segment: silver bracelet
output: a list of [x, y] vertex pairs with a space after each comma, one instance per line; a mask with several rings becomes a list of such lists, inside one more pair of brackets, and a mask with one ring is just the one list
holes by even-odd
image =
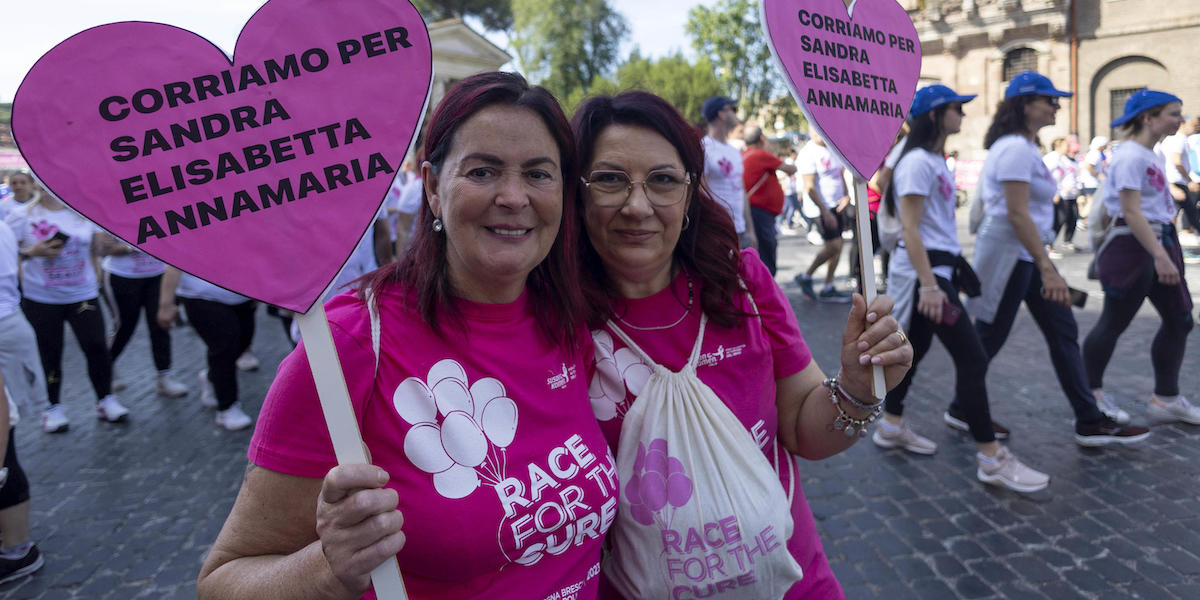
[[[866, 427], [877, 419], [882, 414], [884, 402], [880, 400], [870, 404], [863, 403], [846, 393], [839, 383], [838, 378], [834, 376], [825, 379], [822, 384], [829, 389], [829, 399], [839, 413], [831, 426], [832, 430], [843, 431], [847, 437], [852, 437], [857, 433], [861, 438], [866, 436]], [[847, 414], [841, 403], [842, 398], [857, 408], [869, 412], [865, 418], [856, 418]]]

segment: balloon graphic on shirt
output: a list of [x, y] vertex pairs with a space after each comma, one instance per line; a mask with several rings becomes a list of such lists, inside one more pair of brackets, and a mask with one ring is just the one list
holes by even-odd
[[455, 463], [443, 448], [442, 433], [437, 424], [429, 423], [422, 423], [409, 430], [404, 440], [404, 450], [406, 455], [413, 464], [423, 471], [429, 473], [440, 473], [452, 467]]
[[487, 403], [495, 398], [505, 396], [506, 392], [504, 385], [498, 380], [494, 378], [489, 377], [478, 380], [474, 383], [470, 385], [469, 391], [474, 407], [473, 417], [478, 424], [483, 422], [483, 411]]
[[461, 411], [452, 411], [443, 421], [441, 429], [441, 441], [446, 453], [457, 463], [469, 467], [474, 467], [482, 463], [487, 453], [488, 442], [480, 428], [468, 413]]
[[651, 369], [630, 348], [622, 348], [615, 353], [616, 364], [627, 389], [635, 398], [639, 395], [652, 373]]
[[454, 379], [465, 385], [467, 377], [463, 368], [455, 359], [443, 359], [434, 364], [430, 369], [428, 375], [427, 380], [431, 388], [445, 379]]
[[432, 391], [438, 410], [444, 417], [455, 411], [462, 411], [472, 415], [474, 409], [470, 392], [464, 382], [455, 378], [445, 378], [432, 386]]
[[589, 385], [589, 396], [595, 417], [601, 421], [607, 421], [617, 417], [617, 404], [624, 399], [624, 388], [621, 375], [616, 363], [612, 358], [598, 358], [595, 366], [596, 370]]
[[403, 438], [404, 451], [409, 460], [421, 470], [433, 474], [434, 487], [444, 497], [454, 499], [466, 497], [481, 485], [481, 480], [493, 485], [505, 479], [506, 464], [492, 447], [506, 449], [514, 440], [518, 419], [517, 404], [507, 396], [504, 384], [495, 378], [483, 377], [470, 386], [463, 366], [453, 359], [442, 359], [429, 370], [429, 378], [426, 383], [417, 377], [409, 377], [398, 386], [393, 395], [393, 405], [399, 416], [412, 425]]
[[433, 476], [435, 489], [444, 497], [451, 499], [459, 499], [470, 495], [480, 484], [478, 473], [472, 468], [456, 464], [450, 468]]
[[489, 401], [483, 411], [482, 425], [483, 431], [489, 440], [498, 447], [505, 448], [511, 444], [515, 435], [517, 418], [517, 408], [515, 402], [507, 397], [498, 397]]
[[434, 396], [424, 382], [415, 377], [409, 377], [398, 386], [393, 397], [393, 405], [398, 414], [407, 422], [414, 425], [421, 423], [433, 423], [437, 414]]

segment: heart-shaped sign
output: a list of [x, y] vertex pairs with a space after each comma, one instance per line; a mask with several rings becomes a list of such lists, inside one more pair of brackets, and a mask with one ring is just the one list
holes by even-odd
[[234, 292], [304, 313], [328, 286], [371, 224], [425, 112], [432, 80], [432, 54], [427, 30], [417, 10], [405, 0], [270, 0], [255, 13], [241, 32], [232, 61], [208, 41], [189, 31], [157, 23], [121, 22], [86, 30], [57, 45], [37, 62], [22, 82], [13, 103], [12, 128], [22, 154], [46, 186], [73, 208], [123, 240], [176, 267]]
[[809, 122], [860, 179], [868, 179], [881, 164], [910, 108], [921, 69], [921, 47], [914, 27], [905, 10], [894, 0], [856, 0], [848, 8], [842, 0], [763, 0], [761, 14], [772, 52], [786, 74], [791, 91]]

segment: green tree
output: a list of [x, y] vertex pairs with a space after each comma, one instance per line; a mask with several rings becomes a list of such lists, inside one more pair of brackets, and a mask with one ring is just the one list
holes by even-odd
[[431, 21], [472, 16], [479, 19], [484, 28], [495, 31], [508, 31], [513, 25], [513, 16], [510, 2], [506, 0], [413, 0], [413, 4], [424, 18]]
[[514, 23], [510, 38], [524, 72], [529, 79], [544, 86], [562, 100], [589, 93], [593, 82], [611, 71], [617, 60], [617, 52], [629, 29], [627, 21], [604, 0], [512, 0]]
[[615, 78], [603, 80], [593, 86], [593, 94], [613, 94], [632, 89], [639, 89], [657, 94], [674, 105], [685, 119], [691, 122], [699, 121], [703, 101], [709, 97], [723, 93], [722, 87], [715, 74], [713, 64], [706, 58], [701, 58], [695, 63], [689, 62], [680, 52], [656, 59], [644, 58], [636, 48], [628, 58], [616, 71]]
[[756, 0], [719, 0], [713, 7], [696, 6], [689, 10], [685, 31], [691, 40], [697, 56], [706, 57], [715, 65], [717, 76], [724, 90], [738, 100], [743, 113], [753, 115], [784, 89], [776, 71], [766, 37], [760, 24], [760, 16]]

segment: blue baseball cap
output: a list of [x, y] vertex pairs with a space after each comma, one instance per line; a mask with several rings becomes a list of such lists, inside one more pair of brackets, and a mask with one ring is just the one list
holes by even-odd
[[1006, 89], [1005, 98], [1027, 95], [1037, 95], [1057, 97], [1071, 97], [1074, 93], [1059, 90], [1054, 87], [1049, 78], [1033, 71], [1025, 71], [1013, 77]]
[[934, 84], [922, 88], [915, 93], [909, 116], [910, 118], [924, 114], [940, 106], [954, 102], [966, 103], [974, 99], [977, 95], [959, 95], [952, 89], [947, 86], [939, 84]]
[[1181, 102], [1180, 98], [1168, 93], [1144, 88], [1133, 93], [1126, 101], [1123, 114], [1111, 123], [1111, 127], [1120, 127], [1140, 113], [1148, 109], [1174, 102]]
[[702, 115], [707, 123], [714, 121], [721, 110], [728, 105], [735, 105], [736, 107], [737, 102], [731, 98], [719, 96], [715, 96], [707, 99], [702, 106]]

